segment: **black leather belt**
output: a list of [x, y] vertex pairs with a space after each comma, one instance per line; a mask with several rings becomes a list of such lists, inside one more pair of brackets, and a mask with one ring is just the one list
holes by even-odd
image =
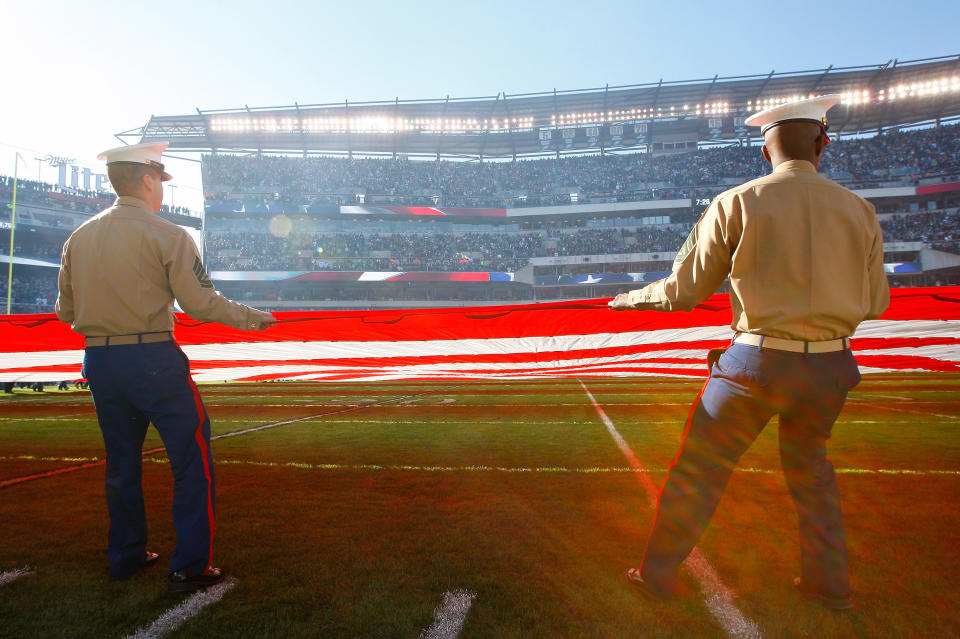
[[87, 347], [110, 346], [128, 345], [172, 341], [173, 337], [171, 332], [153, 332], [132, 334], [111, 336], [89, 336], [85, 338], [85, 344]]

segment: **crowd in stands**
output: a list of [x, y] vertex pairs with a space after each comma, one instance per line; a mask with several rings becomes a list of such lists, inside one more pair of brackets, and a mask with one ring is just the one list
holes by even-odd
[[[212, 270], [329, 270], [352, 271], [515, 271], [524, 266], [534, 257], [639, 253], [675, 253], [689, 233], [692, 223], [664, 226], [547, 229], [527, 232], [405, 233], [293, 233], [285, 237], [276, 237], [266, 232], [215, 232], [207, 234], [206, 249], [208, 267]], [[926, 247], [960, 253], [960, 214], [960, 210], [910, 213], [886, 218], [881, 222], [885, 242], [923, 242]]]
[[255, 302], [267, 308], [290, 310], [288, 305], [272, 304], [276, 302], [343, 301], [354, 302], [353, 306], [369, 303], [371, 308], [375, 307], [377, 302], [420, 301], [457, 302], [525, 301], [531, 299], [531, 290], [521, 285], [503, 284], [496, 286], [487, 286], [481, 283], [459, 283], [455, 286], [399, 286], [395, 284], [364, 283], [351, 285], [328, 284], [324, 286], [304, 289], [290, 287], [286, 290], [276, 286], [267, 291], [254, 283], [244, 282], [224, 283], [222, 292], [229, 297], [248, 302]]
[[[659, 156], [640, 154], [592, 156], [510, 162], [468, 162], [373, 159], [206, 156], [202, 167], [204, 182], [212, 200], [246, 200], [265, 210], [291, 210], [288, 206], [351, 202], [357, 192], [364, 192], [368, 203], [380, 197], [397, 204], [418, 204], [456, 206], [529, 206], [570, 203], [570, 192], [578, 192], [582, 202], [682, 197], [712, 198], [719, 190], [770, 171], [757, 148], [730, 147]], [[661, 254], [656, 261], [669, 260], [682, 244], [698, 215], [693, 209], [688, 213], [670, 213], [670, 224], [643, 224], [640, 218], [562, 219], [558, 216], [529, 216], [507, 225], [462, 224], [438, 220], [334, 220], [335, 216], [302, 215], [324, 221], [279, 238], [268, 232], [271, 216], [216, 214], [204, 237], [208, 270], [462, 271], [517, 272], [535, 258], [587, 255]], [[960, 125], [891, 133], [865, 139], [836, 141], [828, 146], [820, 171], [853, 187], [897, 182], [914, 183], [922, 177], [938, 176], [960, 181]], [[911, 242], [960, 255], [960, 201], [946, 195], [932, 204], [939, 210], [898, 213], [896, 208], [880, 209], [885, 243]], [[18, 180], [17, 202], [92, 215], [114, 203], [113, 194], [70, 189], [28, 180]], [[51, 312], [57, 293], [55, 268], [14, 266], [13, 312]], [[34, 222], [37, 232], [16, 235], [15, 256], [56, 261], [68, 230], [57, 223]], [[425, 295], [457, 295], [456, 291], [408, 290], [387, 284], [384, 289], [347, 287], [321, 295], [335, 299], [423, 299]], [[492, 287], [492, 292], [468, 291], [466, 299], [509, 299], [515, 293]], [[0, 176], [0, 210], [12, 200], [13, 179]], [[7, 281], [3, 275], [0, 293], [5, 301]], [[900, 200], [890, 200], [886, 207], [904, 206]], [[180, 207], [168, 212], [193, 215]], [[903, 259], [916, 259], [905, 249]]]
[[[17, 204], [32, 204], [61, 210], [95, 214], [112, 205], [116, 197], [113, 193], [70, 188], [31, 180], [17, 179]], [[13, 178], [9, 176], [0, 176], [0, 207], [11, 203], [13, 196]], [[167, 213], [192, 216], [197, 215], [186, 207], [170, 207], [164, 204], [161, 210]]]
[[360, 271], [514, 271], [528, 264], [531, 257], [669, 252], [674, 254], [689, 232], [690, 225], [676, 225], [672, 227], [651, 227], [566, 230], [550, 230], [533, 233], [382, 233], [291, 234], [286, 237], [276, 237], [268, 233], [209, 233], [206, 240], [207, 265], [210, 270], [337, 270]]
[[[44, 238], [36, 241], [29, 237], [24, 242], [17, 238], [14, 244], [14, 255], [18, 257], [31, 258], [38, 258], [46, 261], [59, 262], [63, 242], [67, 239], [65, 235], [63, 238], [51, 241]], [[8, 252], [9, 246], [8, 236], [5, 233], [2, 237], [7, 242], [0, 242], [6, 244], [0, 249], [4, 253]]]
[[[208, 268], [212, 270], [238, 270], [455, 271], [496, 271], [513, 272], [528, 264], [530, 257], [662, 252], [671, 256], [682, 243], [690, 225], [678, 224], [674, 226], [543, 230], [537, 232], [441, 233], [365, 233], [292, 234], [282, 239], [266, 233], [212, 233], [207, 238]], [[887, 217], [881, 221], [885, 242], [921, 242], [927, 247], [960, 254], [960, 210], [909, 213]], [[52, 312], [57, 293], [56, 271], [52, 269], [17, 273], [15, 266], [12, 311], [17, 313]], [[423, 299], [424, 290], [411, 291], [391, 290], [390, 294], [372, 290], [362, 293], [372, 299]], [[514, 293], [500, 291], [487, 294], [479, 291], [467, 291], [462, 299], [509, 299]], [[346, 288], [335, 295], [324, 291], [323, 298], [353, 299], [363, 291]], [[0, 279], [0, 299], [6, 299], [7, 279]], [[437, 293], [437, 299], [448, 299], [449, 293]], [[391, 257], [370, 256], [378, 251]]]
[[[322, 157], [308, 158], [205, 155], [202, 170], [208, 203], [232, 200], [236, 207], [245, 201], [250, 210], [290, 209], [306, 205], [356, 203], [355, 192], [364, 191], [366, 203], [422, 204], [458, 207], [511, 207], [571, 203], [570, 192], [578, 191], [578, 201], [602, 202], [683, 197], [711, 197], [727, 186], [770, 172], [757, 147], [723, 147], [672, 155], [614, 154], [505, 162], [429, 161]], [[893, 132], [868, 138], [836, 141], [828, 146], [819, 170], [855, 188], [897, 178], [914, 179], [933, 175], [960, 174], [960, 126], [943, 126], [915, 131]]]
[[842, 141], [828, 145], [820, 169], [836, 179], [842, 180], [850, 179], [855, 187], [859, 182], [870, 183], [879, 178], [907, 175], [920, 178], [926, 174], [957, 173], [960, 169], [960, 125], [951, 125], [912, 131], [894, 132], [865, 139]]
[[[11, 313], [34, 313], [53, 312], [58, 291], [57, 286], [57, 277], [58, 273], [56, 269], [46, 269], [42, 272], [34, 274], [18, 274], [16, 265], [12, 281], [13, 295], [11, 299]], [[3, 264], [2, 277], [0, 277], [0, 303], [5, 313], [8, 287], [7, 265]]]
[[[34, 204], [62, 210], [92, 213], [98, 212], [109, 206], [114, 200], [114, 195], [93, 191], [87, 191], [80, 189], [64, 188], [46, 183], [28, 180], [17, 179], [17, 202], [24, 204]], [[0, 202], [8, 203], [12, 202], [13, 190], [13, 178], [8, 176], [0, 176]]]
[[172, 215], [180, 215], [192, 217], [199, 217], [198, 213], [186, 207], [176, 206], [172, 207], [163, 203], [160, 212]]
[[960, 209], [950, 212], [937, 212], [896, 215], [881, 222], [885, 243], [900, 242], [923, 242], [926, 247], [953, 253], [960, 254]]

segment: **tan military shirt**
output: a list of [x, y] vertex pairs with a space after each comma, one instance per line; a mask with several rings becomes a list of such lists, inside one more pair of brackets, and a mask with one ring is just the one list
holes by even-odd
[[86, 336], [108, 336], [173, 330], [173, 302], [175, 298], [186, 313], [197, 320], [219, 322], [239, 329], [256, 330], [270, 314], [229, 300], [215, 290], [204, 269], [195, 244], [185, 230], [153, 213], [145, 202], [137, 198], [120, 196], [112, 207], [93, 217], [75, 230], [63, 247], [56, 312], [59, 319], [70, 324], [74, 330]]
[[638, 309], [689, 310], [712, 294], [729, 274], [734, 331], [798, 340], [818, 341], [850, 336], [861, 321], [879, 316], [889, 305], [889, 289], [883, 266], [882, 232], [872, 204], [817, 173], [810, 161], [792, 160], [780, 164], [768, 175], [724, 192], [711, 203], [679, 251], [669, 277], [629, 293], [628, 300]]

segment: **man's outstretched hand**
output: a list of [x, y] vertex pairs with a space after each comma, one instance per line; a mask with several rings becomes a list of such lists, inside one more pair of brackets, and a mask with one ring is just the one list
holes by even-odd
[[636, 308], [629, 301], [629, 293], [620, 293], [609, 302], [608, 303], [608, 308], [616, 311], [633, 310]]

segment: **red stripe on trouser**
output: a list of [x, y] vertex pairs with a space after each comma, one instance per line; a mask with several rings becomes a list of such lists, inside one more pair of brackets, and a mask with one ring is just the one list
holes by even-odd
[[199, 422], [197, 430], [195, 432], [195, 439], [200, 447], [203, 463], [204, 473], [208, 483], [208, 493], [207, 506], [210, 537], [210, 543], [207, 564], [203, 572], [204, 575], [208, 572], [212, 564], [213, 545], [215, 522], [212, 497], [212, 481], [209, 462], [210, 456], [209, 449], [202, 432], [202, 428], [206, 417], [199, 391], [192, 378], [188, 377], [188, 380], [194, 395], [195, 404], [198, 411]]

